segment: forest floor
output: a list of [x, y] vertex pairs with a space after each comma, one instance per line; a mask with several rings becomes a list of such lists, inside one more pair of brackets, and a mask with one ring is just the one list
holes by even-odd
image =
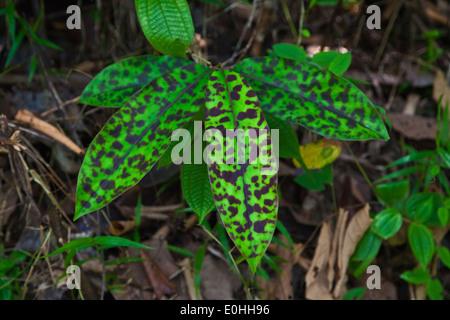
[[[365, 82], [358, 85], [374, 104], [382, 107], [391, 123], [388, 141], [342, 142], [340, 156], [333, 162], [333, 183], [321, 191], [308, 190], [294, 182], [299, 172], [291, 159], [282, 159], [279, 181], [281, 195], [278, 218], [288, 232], [277, 231], [262, 267], [264, 271], [251, 280], [245, 262], [238, 265], [242, 278], [230, 262], [221, 246], [202, 228], [184, 200], [177, 165], [159, 169], [155, 166], [139, 183], [102, 210], [73, 221], [78, 173], [83, 159], [83, 153], [108, 119], [118, 109], [94, 107], [77, 103], [78, 97], [92, 78], [105, 67], [123, 58], [153, 53], [138, 24], [133, 1], [103, 0], [82, 2], [82, 30], [68, 30], [66, 8], [74, 1], [18, 1], [14, 1], [16, 13], [32, 26], [36, 26], [36, 35], [61, 47], [57, 50], [25, 37], [6, 68], [6, 60], [12, 48], [11, 26], [4, 15], [0, 16], [0, 185], [0, 299], [80, 299], [79, 292], [67, 289], [64, 258], [60, 255], [40, 258], [75, 238], [111, 235], [138, 240], [154, 250], [139, 250], [123, 247], [103, 250], [83, 249], [76, 254], [74, 261], [81, 262], [83, 299], [245, 299], [252, 295], [261, 299], [340, 299], [347, 290], [366, 286], [367, 273], [358, 278], [341, 265], [324, 271], [340, 282], [339, 290], [310, 285], [312, 267], [317, 263], [318, 237], [325, 233], [324, 223], [330, 228], [329, 240], [345, 237], [347, 220], [365, 210], [376, 213], [383, 209], [369, 183], [399, 169], [385, 167], [408, 153], [409, 147], [419, 151], [435, 149], [438, 120], [439, 96], [450, 103], [450, 4], [446, 1], [336, 1], [338, 5], [316, 5], [306, 14], [303, 27], [311, 34], [304, 34], [301, 43], [309, 54], [324, 50], [351, 51], [352, 61], [346, 76]], [[223, 1], [224, 6], [210, 4], [205, 1], [189, 1], [195, 27], [195, 46], [214, 64], [228, 60], [242, 37], [242, 49], [250, 42], [245, 56], [264, 56], [277, 43], [296, 43], [301, 1], [258, 1], [253, 23], [248, 30], [244, 30], [252, 11], [252, 5], [237, 1]], [[406, 238], [406, 230], [401, 229], [402, 235], [384, 242], [372, 263], [381, 268], [381, 290], [365, 290], [362, 299], [425, 299], [424, 287], [409, 284], [399, 275], [418, 266]], [[432, 273], [442, 282], [444, 299], [450, 299], [450, 270], [436, 259]], [[373, 2], [381, 7], [381, 29], [368, 30], [366, 8]], [[298, 126], [295, 131], [302, 146], [322, 138]], [[430, 183], [426, 191], [445, 194], [437, 179]], [[450, 247], [450, 237], [446, 228], [440, 238], [442, 246]], [[205, 218], [212, 228], [218, 223], [215, 211]], [[206, 252], [199, 266], [196, 253], [206, 242]], [[232, 244], [216, 229], [214, 235], [232, 248]], [[329, 250], [343, 259], [331, 240]], [[140, 224], [136, 227], [136, 210], [140, 212]], [[419, 178], [412, 173], [408, 178], [413, 183]], [[240, 258], [236, 249], [230, 254], [236, 259]], [[449, 169], [443, 173], [449, 179]]]

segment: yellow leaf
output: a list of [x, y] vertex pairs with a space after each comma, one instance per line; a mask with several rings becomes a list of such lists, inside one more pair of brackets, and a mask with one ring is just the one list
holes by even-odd
[[[304, 146], [300, 146], [300, 153], [302, 157], [304, 162], [308, 169], [320, 169], [325, 166], [332, 163], [339, 155], [341, 151], [341, 143], [339, 140], [331, 139], [323, 139], [315, 143], [310, 143]], [[294, 165], [299, 168], [301, 167], [300, 163], [295, 159], [293, 159]]]

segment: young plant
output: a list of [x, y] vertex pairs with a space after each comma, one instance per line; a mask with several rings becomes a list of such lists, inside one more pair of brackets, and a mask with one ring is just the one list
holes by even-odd
[[[376, 256], [381, 246], [383, 240], [393, 240], [402, 227], [406, 232], [410, 249], [418, 264], [413, 270], [406, 271], [400, 276], [404, 280], [415, 285], [425, 285], [427, 294], [430, 299], [442, 299], [442, 284], [436, 276], [436, 266], [437, 260], [433, 260], [436, 254], [446, 267], [450, 269], [450, 254], [448, 249], [440, 244], [450, 225], [449, 213], [450, 209], [450, 192], [448, 180], [442, 170], [450, 168], [450, 132], [448, 128], [448, 108], [444, 109], [444, 115], [441, 116], [439, 106], [438, 119], [439, 126], [436, 141], [436, 150], [416, 151], [408, 146], [404, 147], [409, 151], [408, 155], [391, 163], [388, 167], [411, 164], [411, 165], [393, 172], [376, 181], [375, 193], [379, 201], [385, 208], [375, 216], [370, 229], [361, 240], [352, 258], [354, 275], [358, 276], [362, 273]], [[430, 192], [429, 187], [433, 179], [442, 192]]]
[[[320, 135], [345, 140], [389, 139], [387, 131], [377, 110], [367, 97], [351, 82], [314, 63], [275, 56], [248, 58], [241, 61], [231, 68], [221, 65], [208, 67], [185, 60], [185, 53], [193, 37], [193, 26], [186, 0], [135, 0], [138, 16], [145, 35], [154, 48], [166, 56], [144, 56], [124, 59], [106, 68], [98, 74], [84, 90], [79, 102], [97, 106], [120, 108], [109, 120], [89, 146], [78, 177], [75, 219], [102, 208], [140, 181], [159, 159], [167, 158], [166, 152], [183, 149], [174, 144], [172, 135], [177, 128], [192, 129], [193, 119], [200, 117], [205, 128], [212, 132], [206, 149], [220, 151], [219, 139], [223, 138], [227, 148], [226, 159], [241, 155], [232, 138], [224, 138], [228, 131], [267, 130], [260, 135], [266, 143], [262, 154], [275, 157], [269, 129], [271, 123], [281, 126], [286, 122], [302, 126]], [[206, 164], [184, 164], [182, 170], [183, 189], [188, 203], [202, 219], [213, 207], [210, 201], [195, 196], [196, 191], [202, 196], [212, 198], [226, 230], [254, 273], [270, 242], [277, 224], [278, 195], [276, 170], [264, 172], [267, 166], [261, 163], [222, 163], [214, 160], [215, 152], [206, 152]], [[252, 146], [261, 146], [259, 138], [237, 136], [237, 142], [247, 150]], [[154, 24], [155, 18], [165, 23]], [[179, 143], [190, 145], [191, 140]], [[169, 20], [164, 17], [176, 17]]]

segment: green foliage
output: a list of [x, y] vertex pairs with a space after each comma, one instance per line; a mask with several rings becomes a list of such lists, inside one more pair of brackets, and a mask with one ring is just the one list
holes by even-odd
[[321, 191], [325, 190], [325, 185], [332, 184], [333, 178], [333, 174], [332, 165], [330, 164], [318, 170], [311, 170], [305, 174], [299, 175], [301, 176], [296, 177], [294, 181], [305, 188], [310, 190]]
[[178, 57], [185, 57], [187, 48], [189, 47], [193, 39], [194, 33], [194, 26], [190, 14], [189, 7], [186, 0], [135, 0], [136, 9], [139, 21], [143, 31], [150, 44], [158, 51], [166, 55], [170, 55]]
[[[269, 244], [276, 226], [276, 218], [278, 205], [277, 182], [277, 175], [272, 172], [268, 174], [264, 172], [264, 164], [259, 161], [253, 165], [252, 159], [242, 159], [238, 148], [233, 152], [225, 152], [223, 163], [217, 163], [208, 164], [208, 171], [217, 209], [228, 233], [235, 243], [237, 247], [247, 260], [253, 273]], [[206, 130], [214, 129], [216, 134], [210, 146], [215, 149], [216, 154], [208, 153], [208, 158], [212, 163], [223, 145], [219, 140], [227, 135], [226, 130], [269, 130], [255, 93], [247, 82], [237, 73], [225, 70], [212, 72], [209, 80], [206, 95], [205, 126]], [[244, 135], [240, 135], [237, 142], [245, 146], [245, 150], [249, 150], [251, 143], [259, 148], [260, 144], [257, 137], [250, 137], [246, 139]], [[271, 142], [266, 146], [267, 154], [271, 153]], [[234, 146], [233, 141], [228, 140], [228, 145]], [[266, 138], [260, 134], [259, 139]]]
[[[38, 36], [36, 33], [44, 17], [44, 7], [42, 4], [40, 13], [38, 18], [34, 25], [30, 25], [25, 19], [18, 14], [14, 6], [14, 0], [7, 0], [6, 8], [4, 10], [9, 33], [10, 45], [8, 54], [6, 58], [5, 68], [8, 68], [16, 55], [18, 50], [22, 44], [23, 41], [26, 37], [30, 43], [42, 48], [46, 47], [62, 51], [63, 49], [59, 46], [48, 40]], [[38, 59], [36, 55], [32, 55], [29, 66], [29, 83], [35, 73], [38, 65]], [[2, 73], [4, 74], [13, 69], [11, 68]]]
[[[309, 58], [300, 47], [284, 44], [275, 46], [273, 56], [245, 59], [229, 70], [220, 65], [210, 69], [183, 59], [193, 36], [192, 23], [186, 1], [135, 0], [138, 17], [145, 35], [154, 48], [167, 55], [162, 57], [148, 56], [124, 59], [101, 71], [84, 90], [79, 102], [99, 106], [120, 107], [91, 143], [84, 159], [78, 179], [75, 219], [102, 208], [138, 182], [158, 162], [160, 166], [169, 165], [180, 148], [171, 138], [176, 129], [183, 128], [192, 134], [195, 120], [203, 121], [205, 129], [216, 129], [215, 133], [206, 138], [208, 145], [205, 150], [207, 165], [184, 163], [181, 174], [182, 185], [187, 203], [197, 215], [203, 226], [206, 222], [205, 217], [215, 206], [228, 234], [250, 266], [254, 274], [261, 259], [274, 269], [273, 259], [264, 256], [277, 224], [278, 195], [276, 167], [266, 171], [270, 167], [261, 161], [251, 162], [234, 145], [245, 146], [245, 150], [254, 145], [261, 147], [260, 140], [270, 141], [262, 147], [271, 164], [276, 163], [269, 128], [278, 129], [281, 142], [280, 156], [296, 158], [301, 164], [297, 138], [290, 124], [301, 125], [321, 135], [347, 140], [388, 139], [387, 131], [377, 110], [365, 95], [354, 85], [340, 76], [350, 65], [351, 54], [335, 54], [325, 70]], [[225, 137], [227, 130], [243, 130], [262, 129], [268, 130], [257, 138], [238, 135], [226, 140], [225, 164], [212, 161], [219, 154], [220, 136]], [[331, 167], [322, 169], [319, 183], [330, 183], [332, 175]], [[220, 243], [226, 243], [223, 232], [218, 228]], [[191, 145], [193, 139], [180, 142], [183, 146]], [[239, 163], [228, 164], [226, 160], [233, 158]]]
[[43, 258], [49, 257], [58, 254], [66, 252], [74, 252], [86, 249], [92, 247], [99, 247], [99, 250], [111, 248], [120, 246], [142, 248], [148, 249], [152, 249], [152, 248], [124, 238], [111, 236], [101, 236], [93, 238], [89, 237], [83, 238], [79, 238], [71, 241], [49, 254], [42, 257]]
[[22, 273], [21, 268], [21, 264], [26, 258], [26, 254], [20, 251], [14, 251], [8, 256], [4, 254], [3, 250], [3, 246], [0, 246], [0, 301], [5, 300], [14, 300], [19, 298], [22, 289], [20, 284], [17, 279], [20, 275]]
[[[317, 67], [312, 64], [275, 57], [259, 57], [245, 59], [236, 65], [234, 70], [242, 74], [255, 91], [264, 111], [272, 114], [278, 118], [304, 127], [318, 134], [333, 138], [345, 140], [360, 140], [375, 139], [388, 140], [388, 135], [386, 129], [376, 109], [367, 97], [355, 86], [347, 80], [340, 77], [331, 72]], [[301, 108], [297, 107], [300, 103]]]
[[342, 299], [345, 300], [360, 300], [363, 296], [366, 290], [366, 288], [364, 287], [358, 287], [349, 290], [346, 292]]
[[429, 271], [426, 269], [420, 268], [416, 268], [411, 271], [406, 271], [399, 276], [404, 280], [410, 283], [419, 285], [421, 284], [425, 284], [429, 281], [430, 277]]
[[211, 185], [208, 176], [208, 171], [206, 163], [198, 164], [190, 164], [186, 163], [182, 165], [181, 178], [181, 182], [184, 196], [187, 202], [197, 215], [199, 219], [199, 224], [201, 224], [206, 215], [214, 209], [215, 205], [211, 189]]
[[432, 233], [427, 227], [421, 224], [411, 223], [408, 229], [408, 237], [411, 248], [412, 251], [418, 261], [422, 266], [422, 267], [426, 268], [432, 258], [435, 251], [435, 245]]
[[387, 239], [391, 237], [396, 234], [402, 225], [402, 217], [398, 210], [394, 208], [388, 208], [377, 214], [371, 226], [371, 229], [375, 234], [384, 239]]
[[94, 106], [111, 107], [115, 107], [120, 108], [137, 92], [146, 86], [155, 79], [179, 67], [190, 64], [190, 62], [184, 59], [165, 56], [156, 56], [144, 55], [146, 56], [135, 57], [124, 59], [103, 69], [85, 88], [78, 102]]
[[[442, 299], [442, 286], [438, 279], [431, 276], [433, 258], [436, 252], [444, 265], [450, 268], [450, 255], [448, 249], [439, 245], [433, 236], [433, 231], [440, 227], [447, 228], [449, 221], [450, 193], [446, 176], [442, 174], [442, 169], [447, 167], [446, 157], [450, 147], [448, 129], [448, 108], [444, 109], [444, 118], [440, 113], [440, 105], [438, 110], [438, 132], [436, 138], [436, 150], [429, 150], [417, 151], [408, 146], [404, 146], [409, 154], [389, 164], [386, 168], [391, 168], [399, 166], [406, 166], [382, 177], [376, 181], [375, 193], [380, 203], [387, 207], [375, 216], [369, 232], [360, 241], [352, 257], [350, 265], [355, 275], [359, 276], [374, 257], [381, 244], [381, 239], [387, 240], [394, 236], [403, 225], [407, 228], [408, 242], [412, 253], [421, 267], [406, 271], [401, 275], [401, 279], [416, 285], [426, 285], [427, 292], [429, 299]], [[433, 178], [444, 191], [444, 194], [427, 191]]]

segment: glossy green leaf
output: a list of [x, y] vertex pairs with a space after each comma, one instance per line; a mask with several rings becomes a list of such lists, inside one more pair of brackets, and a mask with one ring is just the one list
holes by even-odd
[[402, 217], [400, 213], [394, 208], [388, 208], [378, 213], [375, 217], [371, 225], [371, 230], [376, 234], [382, 238], [387, 239], [391, 237], [396, 234], [402, 225]]
[[430, 275], [428, 270], [426, 269], [420, 268], [416, 268], [411, 271], [407, 271], [401, 274], [400, 277], [404, 280], [410, 283], [419, 285], [421, 284], [425, 284], [430, 279]]
[[439, 247], [437, 250], [438, 255], [439, 257], [446, 267], [450, 269], [450, 252], [448, 248], [444, 247]]
[[435, 251], [435, 245], [433, 237], [431, 231], [425, 226], [421, 224], [412, 223], [408, 229], [408, 237], [411, 248], [414, 255], [423, 268], [426, 268], [432, 258]]
[[193, 64], [185, 59], [166, 56], [159, 56], [146, 55], [144, 56], [134, 57], [121, 60], [107, 67], [97, 74], [91, 82], [85, 88], [78, 102], [94, 106], [111, 107], [120, 107], [124, 105], [128, 99], [145, 86], [158, 77], [164, 74], [184, 65]]
[[181, 57], [185, 57], [186, 51], [193, 40], [194, 34], [194, 28], [189, 7], [186, 0], [135, 0], [136, 9], [138, 18], [143, 31], [150, 44], [158, 51], [165, 55], [169, 55]]
[[321, 69], [309, 63], [274, 57], [258, 57], [243, 60], [235, 66], [234, 70], [242, 74], [256, 92], [263, 109], [280, 119], [301, 125], [310, 130], [322, 135], [344, 140], [390, 139], [382, 120], [373, 104], [357, 87], [347, 80], [338, 76], [327, 70]]
[[203, 162], [200, 164], [192, 164], [184, 163], [181, 170], [181, 182], [184, 196], [186, 201], [196, 214], [201, 224], [206, 215], [213, 210], [215, 206], [208, 174], [207, 164]]
[[206, 82], [202, 80], [208, 69], [196, 64], [189, 64], [164, 75], [156, 79], [137, 93], [117, 112], [110, 119], [91, 144], [84, 159], [78, 178], [75, 220], [85, 214], [100, 209], [127, 190], [139, 182], [166, 150], [171, 141], [171, 135], [174, 130], [183, 126], [199, 109], [205, 103], [204, 94]]
[[427, 282], [426, 287], [426, 291], [428, 296], [430, 300], [443, 300], [443, 288], [442, 284], [439, 279], [431, 279]]
[[379, 185], [375, 187], [375, 193], [382, 204], [387, 205], [391, 205], [396, 202], [403, 200], [407, 197], [409, 193], [410, 181], [408, 180], [399, 180], [401, 181], [396, 181]]
[[[209, 140], [210, 149], [205, 152], [208, 160], [208, 170], [216, 206], [226, 230], [237, 247], [249, 264], [252, 272], [254, 273], [271, 240], [276, 226], [278, 202], [276, 168], [271, 170], [269, 166], [275, 162], [272, 152], [272, 144], [269, 134], [269, 129], [255, 92], [250, 86], [239, 74], [226, 70], [217, 70], [211, 75], [206, 92], [205, 127], [207, 131], [211, 133]], [[232, 132], [237, 133], [237, 144], [234, 138], [226, 137]], [[259, 140], [252, 135], [246, 133], [251, 129], [257, 133]], [[256, 158], [251, 155], [255, 151], [259, 151]], [[265, 154], [267, 162], [261, 159]], [[240, 135], [237, 130], [242, 130]], [[245, 146], [244, 150], [239, 146]]]

